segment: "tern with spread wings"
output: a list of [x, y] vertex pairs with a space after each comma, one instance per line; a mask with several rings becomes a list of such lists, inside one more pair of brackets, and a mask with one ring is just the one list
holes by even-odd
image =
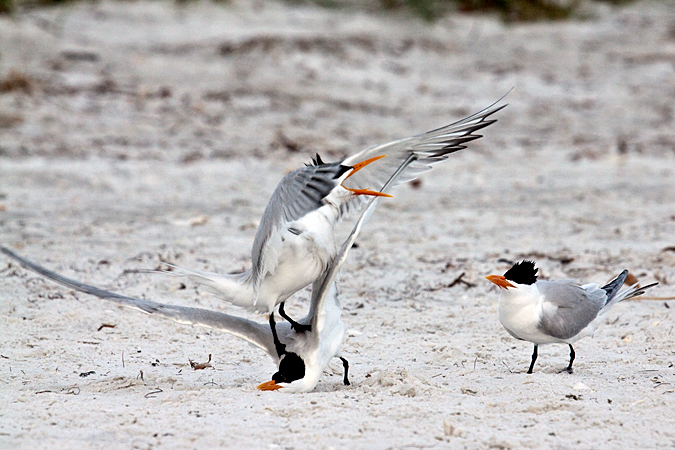
[[[348, 362], [340, 355], [345, 329], [341, 319], [342, 305], [337, 291], [336, 277], [361, 229], [379, 203], [382, 198], [374, 198], [357, 221], [352, 231], [328, 267], [313, 284], [309, 314], [297, 322], [308, 328], [303, 331], [296, 331], [289, 322], [277, 324], [274, 318], [274, 312], [270, 313], [269, 325], [253, 321], [245, 318], [204, 309], [170, 305], [110, 292], [60, 275], [28, 260], [0, 245], [0, 252], [17, 261], [26, 268], [61, 284], [82, 292], [151, 314], [168, 318], [180, 323], [222, 330], [241, 338], [259, 347], [269, 354], [277, 364], [278, 370], [269, 381], [257, 387], [261, 390], [281, 390], [285, 392], [307, 392], [313, 390], [331, 358], [340, 357], [344, 368], [343, 384], [348, 385]], [[406, 166], [402, 164], [383, 187], [383, 191], [399, 177]]]
[[254, 239], [251, 256], [252, 268], [244, 272], [235, 274], [218, 274], [173, 267], [176, 271], [206, 286], [228, 302], [261, 313], [271, 313], [279, 304], [279, 313], [298, 331], [309, 330], [311, 326], [301, 324], [290, 319], [284, 311], [284, 301], [294, 293], [319, 279], [335, 256], [337, 248], [335, 241], [335, 225], [346, 213], [363, 205], [363, 196], [381, 196], [386, 194], [357, 187], [382, 186], [395, 173], [399, 173], [391, 186], [412, 180], [436, 163], [446, 160], [450, 154], [465, 148], [467, 143], [481, 137], [477, 131], [497, 121], [490, 117], [507, 105], [497, 106], [498, 101], [481, 111], [456, 122], [429, 132], [366, 149], [339, 162], [324, 163], [318, 155], [311, 164], [290, 173], [284, 177], [275, 190], [264, 212]]

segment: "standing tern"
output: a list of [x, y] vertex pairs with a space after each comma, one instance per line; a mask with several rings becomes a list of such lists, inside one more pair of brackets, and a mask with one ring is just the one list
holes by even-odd
[[[165, 317], [182, 324], [188, 324], [222, 330], [245, 340], [261, 348], [273, 358], [278, 368], [271, 380], [257, 387], [262, 391], [283, 389], [283, 392], [309, 392], [315, 387], [323, 371], [334, 356], [341, 359], [344, 369], [343, 383], [349, 386], [347, 360], [340, 355], [345, 328], [341, 319], [342, 305], [337, 291], [336, 278], [362, 227], [380, 202], [380, 197], [372, 200], [356, 222], [350, 234], [326, 269], [313, 284], [309, 314], [297, 322], [308, 328], [304, 331], [296, 331], [290, 322], [275, 324], [274, 311], [270, 313], [269, 326], [244, 318], [205, 309], [170, 305], [123, 295], [104, 290], [63, 276], [32, 262], [1, 246], [0, 252], [19, 262], [24, 267], [56, 282], [82, 292], [151, 314]], [[382, 191], [395, 182], [407, 165], [403, 163], [383, 187]]]
[[437, 163], [443, 161], [451, 154], [465, 148], [467, 143], [481, 137], [477, 131], [496, 122], [491, 116], [507, 105], [497, 106], [501, 99], [485, 109], [449, 125], [425, 133], [366, 149], [339, 162], [324, 163], [318, 155], [311, 164], [291, 172], [282, 179], [273, 194], [264, 212], [253, 243], [251, 256], [252, 268], [244, 272], [233, 274], [219, 274], [173, 267], [180, 273], [208, 287], [225, 300], [259, 313], [271, 313], [278, 304], [280, 313], [297, 331], [305, 331], [310, 328], [292, 320], [285, 314], [284, 303], [292, 294], [314, 282], [322, 275], [336, 254], [335, 224], [349, 212], [362, 206], [364, 197], [386, 195], [379, 192], [347, 186], [381, 186], [390, 179], [391, 187], [411, 180]]
[[503, 289], [500, 296], [499, 307], [499, 318], [506, 331], [517, 339], [534, 343], [534, 349], [527, 374], [531, 374], [538, 355], [538, 345], [560, 343], [568, 344], [570, 351], [569, 366], [564, 370], [571, 374], [576, 352], [571, 344], [584, 337], [592, 335], [610, 307], [621, 301], [641, 295], [648, 289], [659, 283], [653, 283], [640, 288], [637, 283], [624, 290], [619, 292], [628, 275], [628, 270], [624, 270], [611, 281], [602, 287], [597, 283], [578, 285], [570, 280], [551, 281], [537, 280], [537, 269], [533, 261], [524, 261], [514, 264], [504, 275], [490, 275], [485, 278]]

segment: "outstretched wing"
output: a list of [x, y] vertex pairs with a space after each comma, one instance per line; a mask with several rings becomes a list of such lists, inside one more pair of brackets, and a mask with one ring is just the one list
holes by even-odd
[[343, 170], [338, 162], [333, 164], [309, 165], [296, 170], [285, 176], [275, 190], [264, 212], [253, 243], [252, 252], [252, 273], [253, 303], [256, 303], [259, 286], [264, 278], [269, 273], [274, 274], [278, 263], [278, 259], [282, 246], [282, 235], [291, 223], [301, 218], [308, 213], [321, 207], [323, 198], [327, 196], [336, 185], [335, 178], [340, 175]]
[[47, 269], [24, 258], [4, 247], [0, 247], [0, 252], [19, 262], [24, 267], [56, 282], [82, 292], [151, 314], [157, 315], [171, 319], [179, 323], [207, 327], [224, 331], [243, 339], [259, 347], [265, 351], [274, 359], [278, 359], [276, 353], [270, 328], [267, 324], [261, 324], [244, 318], [199, 308], [184, 307], [164, 304], [114, 293], [65, 277]]
[[[377, 196], [372, 198], [368, 206], [363, 212], [355, 224], [350, 234], [345, 241], [336, 255], [331, 264], [320, 278], [313, 284], [311, 301], [309, 315], [311, 324], [313, 329], [320, 329], [322, 325], [318, 322], [322, 316], [320, 312], [331, 293], [331, 287], [335, 280], [339, 271], [346, 260], [349, 251], [360, 233], [361, 229], [379, 205], [383, 197]], [[385, 193], [391, 186], [396, 185], [399, 178], [415, 160], [413, 155], [409, 155], [391, 174], [389, 178], [382, 186], [380, 192]], [[333, 295], [337, 295], [335, 291]]]
[[[336, 185], [334, 181], [347, 168], [374, 157], [388, 155], [375, 163], [357, 172], [344, 183], [347, 187], [372, 189], [392, 181], [392, 186], [412, 180], [421, 173], [431, 169], [431, 165], [447, 159], [450, 154], [465, 148], [467, 143], [481, 137], [475, 132], [496, 122], [491, 116], [507, 105], [496, 106], [503, 98], [479, 112], [447, 126], [418, 135], [369, 148], [351, 156], [339, 163], [310, 165], [291, 172], [279, 183], [268, 204], [255, 237], [252, 253], [252, 282], [255, 305], [260, 284], [268, 273], [274, 273], [282, 246], [282, 234], [289, 224], [322, 205], [322, 200]], [[341, 215], [347, 214], [353, 207], [362, 207], [366, 196], [355, 195], [340, 207]], [[393, 173], [399, 173], [394, 180]]]
[[[433, 164], [446, 160], [450, 154], [466, 148], [466, 144], [481, 137], [477, 131], [496, 122], [491, 116], [508, 105], [497, 105], [503, 98], [484, 109], [463, 119], [443, 127], [421, 134], [366, 149], [345, 159], [342, 164], [348, 166], [375, 156], [384, 155], [388, 156], [356, 173], [345, 182], [345, 186], [373, 189], [384, 184], [405, 160], [412, 158], [411, 162], [406, 166], [405, 170], [393, 184], [393, 186], [413, 180], [422, 173], [431, 169]], [[364, 199], [358, 196], [349, 201], [343, 208], [342, 212], [347, 213], [351, 207], [360, 207]]]

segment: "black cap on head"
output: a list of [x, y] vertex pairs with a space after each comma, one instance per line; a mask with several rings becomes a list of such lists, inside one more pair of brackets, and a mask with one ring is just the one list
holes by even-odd
[[533, 285], [537, 280], [537, 274], [538, 270], [535, 266], [535, 262], [525, 260], [519, 263], [515, 263], [512, 268], [507, 271], [503, 276], [508, 280], [518, 284]]
[[275, 373], [272, 378], [275, 383], [290, 383], [293, 381], [304, 378], [305, 374], [305, 365], [303, 360], [296, 353], [290, 352], [286, 352], [281, 357], [278, 372]]
[[324, 166], [319, 170], [324, 171], [332, 172], [332, 178], [337, 179], [339, 178], [348, 171], [354, 168], [350, 166], [345, 166], [341, 164], [337, 163], [325, 163], [322, 159], [320, 155], [316, 153], [314, 158], [312, 158], [312, 164], [304, 164], [308, 167], [317, 167]]

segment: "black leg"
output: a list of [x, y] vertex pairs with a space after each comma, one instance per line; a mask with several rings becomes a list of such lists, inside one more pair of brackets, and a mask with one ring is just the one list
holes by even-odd
[[574, 373], [573, 372], [573, 368], [572, 367], [575, 357], [575, 352], [572, 345], [570, 344], [568, 344], [570, 349], [570, 359], [568, 367], [565, 370], [570, 374]]
[[529, 369], [527, 373], [530, 374], [534, 373], [533, 372], [533, 368], [535, 364], [535, 362], [538, 356], [538, 345], [535, 344], [534, 346], [534, 350], [532, 356], [531, 363]]
[[344, 378], [343, 382], [346, 386], [350, 385], [348, 378], [349, 363], [348, 362], [345, 358], [341, 357], [340, 358], [342, 361], [344, 369]]
[[285, 345], [281, 343], [278, 337], [276, 330], [276, 323], [274, 317], [274, 312], [272, 312], [269, 318], [269, 322], [273, 337], [273, 341], [279, 358], [286, 353]]
[[292, 319], [285, 313], [284, 306], [285, 302], [281, 302], [279, 305], [279, 314], [286, 320], [291, 324], [292, 329], [296, 331], [296, 332], [300, 332], [311, 331], [311, 324], [306, 325], [300, 324]]

